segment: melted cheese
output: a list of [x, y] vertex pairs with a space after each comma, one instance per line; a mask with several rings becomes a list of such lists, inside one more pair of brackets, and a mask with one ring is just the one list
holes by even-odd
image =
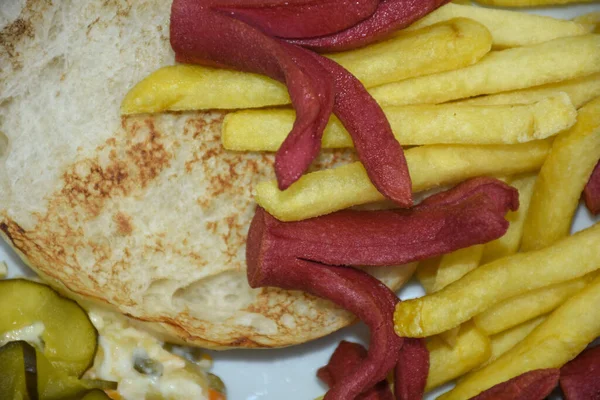
[[[208, 399], [208, 383], [205, 373], [202, 369], [190, 370], [184, 359], [163, 349], [161, 342], [146, 332], [133, 328], [125, 318], [101, 310], [90, 310], [89, 315], [92, 322], [99, 332], [99, 350], [92, 370], [87, 373], [89, 377], [119, 382], [118, 389], [119, 394], [126, 400], [149, 399], [159, 399], [163, 400], [176, 399], [200, 399]], [[145, 375], [137, 371], [134, 367], [134, 359], [141, 354], [146, 355], [153, 360], [162, 364], [162, 375], [158, 376]]]
[[36, 322], [32, 324], [21, 328], [13, 330], [0, 334], [0, 347], [12, 341], [25, 341], [29, 343], [39, 349], [43, 349], [43, 342], [41, 336], [43, 335], [45, 328], [44, 324], [41, 322]]

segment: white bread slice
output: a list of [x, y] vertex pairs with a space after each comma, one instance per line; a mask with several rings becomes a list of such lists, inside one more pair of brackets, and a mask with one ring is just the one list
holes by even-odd
[[[87, 304], [94, 302], [125, 314], [170, 340], [212, 348], [289, 346], [323, 336], [352, 322], [354, 317], [327, 302], [302, 293], [270, 289], [253, 290], [247, 285], [244, 260], [246, 232], [255, 207], [252, 194], [255, 183], [272, 177], [273, 155], [236, 153], [223, 150], [219, 141], [223, 113], [201, 112], [119, 117], [119, 104], [129, 88], [157, 68], [175, 63], [168, 41], [169, 2], [160, 0], [28, 0], [18, 18], [5, 26], [0, 33], [0, 227], [0, 233], [23, 259], [52, 285]], [[413, 267], [395, 267], [376, 271], [387, 284], [396, 289], [412, 275]], [[323, 153], [315, 168], [330, 166], [353, 158], [351, 153]], [[24, 3], [19, 0], [9, 0], [5, 9]]]

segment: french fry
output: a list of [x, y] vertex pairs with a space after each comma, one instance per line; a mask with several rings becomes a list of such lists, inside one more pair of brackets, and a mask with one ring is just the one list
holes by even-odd
[[[404, 145], [457, 144], [512, 144], [548, 138], [571, 126], [576, 122], [577, 112], [566, 93], [560, 93], [528, 105], [507, 105], [475, 106], [450, 104], [385, 107], [384, 111], [398, 141]], [[222, 143], [226, 149], [240, 151], [277, 151], [294, 125], [295, 115], [294, 110], [274, 109], [244, 110], [228, 114], [225, 118], [222, 130]], [[340, 148], [352, 146], [352, 140], [338, 118], [332, 117], [324, 133], [322, 143], [324, 148]]]
[[569, 130], [558, 135], [553, 144], [551, 152], [542, 167], [535, 185], [529, 211], [525, 221], [521, 247], [523, 251], [535, 250], [544, 247], [569, 234], [572, 218], [577, 208], [581, 194], [592, 172], [600, 157], [600, 97], [580, 109], [577, 123]]
[[443, 332], [469, 320], [484, 311], [509, 298], [540, 288], [579, 278], [600, 268], [600, 223], [559, 241], [549, 247], [539, 250], [526, 253], [519, 253], [479, 267], [439, 292], [419, 298], [402, 302], [397, 305], [394, 317], [396, 334], [405, 337], [426, 337]]
[[484, 245], [477, 245], [455, 251], [446, 255], [442, 256], [437, 272], [435, 283], [433, 288], [433, 292], [436, 292], [442, 289], [461, 278], [469, 272], [478, 267], [483, 253]]
[[442, 257], [435, 257], [428, 259], [419, 262], [416, 272], [416, 276], [419, 281], [423, 287], [426, 293], [433, 293], [438, 268]]
[[600, 335], [600, 277], [599, 276], [584, 289], [563, 304], [551, 314], [522, 341], [495, 361], [461, 381], [457, 385], [453, 390], [440, 397], [441, 400], [461, 400], [470, 398], [484, 390], [528, 371], [549, 368], [559, 368], [585, 349], [587, 345]]
[[487, 105], [512, 104], [526, 104], [538, 101], [559, 92], [566, 92], [573, 104], [577, 109], [600, 95], [600, 73], [596, 73], [588, 76], [530, 88], [492, 95], [482, 96], [456, 102], [456, 104]]
[[[549, 141], [536, 141], [517, 145], [480, 146], [460, 145], [448, 145], [424, 146], [407, 150], [405, 154], [411, 175], [413, 191], [417, 192], [462, 181], [468, 178], [485, 175], [510, 175], [535, 171], [543, 164], [550, 147]], [[350, 207], [385, 200], [371, 183], [362, 164], [357, 162], [336, 168], [313, 172], [303, 176], [285, 191], [279, 190], [276, 181], [261, 182], [256, 186], [255, 195], [257, 203], [280, 221], [295, 221], [319, 216]]]
[[491, 353], [490, 339], [471, 323], [466, 323], [461, 326], [460, 332], [457, 337], [455, 346], [449, 347], [440, 337], [433, 337], [428, 340], [427, 347], [430, 352], [430, 368], [425, 391], [429, 391], [464, 374], [483, 362], [488, 359]]
[[491, 354], [488, 360], [475, 370], [478, 370], [494, 361], [518, 344], [538, 326], [548, 318], [545, 314], [525, 322], [510, 329], [499, 333], [490, 337], [491, 345]]
[[[466, 274], [479, 266], [484, 246], [482, 245], [477, 245], [461, 249], [445, 255], [441, 259], [437, 271], [432, 291], [426, 293], [433, 293], [441, 290], [448, 285], [456, 281]], [[457, 326], [438, 335], [447, 345], [452, 347], [456, 345], [457, 337], [461, 326]]]
[[[425, 260], [420, 265], [420, 271], [417, 275], [427, 294], [433, 293], [442, 289], [449, 284], [457, 280], [470, 271], [478, 266], [483, 250], [483, 245], [476, 245], [453, 252], [445, 255], [440, 258]], [[455, 346], [459, 332], [460, 325], [447, 331], [441, 333], [437, 336], [451, 347]]]
[[[455, 69], [473, 64], [491, 49], [491, 37], [486, 28], [475, 22], [463, 18], [445, 22], [416, 31], [399, 33], [395, 37], [378, 44], [332, 56], [367, 85], [377, 84]], [[257, 108], [268, 106], [290, 104], [290, 99], [285, 85], [262, 75], [193, 65], [176, 65], [159, 69], [141, 81], [127, 93], [121, 106], [121, 114], [128, 114], [191, 110]], [[368, 59], [361, 58], [368, 55]]]
[[597, 0], [477, 0], [479, 3], [492, 6], [507, 7], [532, 7], [541, 6], [558, 5], [562, 5], [574, 3], [592, 2]]
[[457, 326], [457, 327], [451, 329], [447, 331], [441, 333], [437, 336], [445, 342], [447, 346], [453, 347], [457, 345], [457, 340], [460, 330], [461, 326]]
[[360, 80], [366, 87], [370, 87], [418, 76], [426, 75], [443, 71], [447, 71], [473, 64], [479, 60], [491, 50], [492, 38], [489, 32], [482, 24], [466, 18], [456, 18], [412, 32], [402, 30], [388, 40], [351, 51], [336, 53], [327, 56], [348, 70]]
[[[451, 283], [456, 281], [466, 274], [479, 266], [484, 247], [483, 245], [477, 245], [455, 251], [446, 255], [442, 256], [438, 267], [432, 291], [426, 293], [431, 293], [439, 291]], [[455, 346], [459, 332], [460, 325], [447, 331], [443, 332], [438, 335], [448, 346]]]
[[562, 37], [582, 35], [591, 32], [589, 24], [583, 25], [577, 21], [569, 21], [548, 17], [518, 12], [469, 6], [449, 3], [439, 8], [410, 26], [407, 30], [418, 29], [443, 21], [459, 17], [469, 18], [485, 26], [491, 33], [494, 46], [502, 48], [525, 46], [540, 43]]
[[175, 65], [161, 68], [139, 82], [127, 93], [121, 105], [121, 114], [151, 113], [167, 111], [249, 108], [270, 106], [290, 103], [287, 88], [281, 83], [261, 75], [223, 69], [213, 68], [196, 65]]
[[508, 299], [492, 307], [473, 318], [474, 323], [484, 332], [489, 335], [493, 335], [497, 334], [538, 316], [551, 312], [591, 282], [595, 276], [595, 273], [591, 273], [580, 278], [538, 289]]
[[370, 92], [381, 105], [434, 104], [481, 95], [515, 90], [587, 76], [600, 71], [600, 35], [583, 35], [573, 37], [561, 38], [535, 45], [491, 52], [476, 64], [461, 69], [409, 79], [372, 88]]
[[591, 29], [593, 33], [600, 33], [600, 12], [596, 11], [597, 12], [592, 12], [578, 16], [573, 19], [574, 22], [587, 26]]
[[509, 181], [509, 184], [514, 187], [519, 191], [519, 209], [514, 212], [509, 212], [505, 217], [510, 223], [508, 231], [501, 237], [486, 244], [484, 248], [482, 257], [481, 264], [485, 264], [495, 260], [501, 258], [514, 254], [518, 251], [521, 241], [524, 223], [529, 207], [536, 178], [536, 174], [530, 174], [518, 177]]

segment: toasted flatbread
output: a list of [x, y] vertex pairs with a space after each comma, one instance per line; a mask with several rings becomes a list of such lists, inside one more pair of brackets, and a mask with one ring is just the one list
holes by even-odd
[[[169, 113], [120, 117], [119, 106], [128, 89], [158, 67], [175, 63], [168, 39], [170, 2], [159, 0], [3, 0], [0, 23], [5, 22], [0, 34], [0, 233], [35, 271], [56, 288], [87, 304], [91, 302], [121, 312], [171, 340], [212, 348], [253, 347], [267, 348], [292, 345], [323, 336], [354, 321], [353, 316], [327, 302], [302, 293], [270, 289], [253, 290], [247, 285], [245, 267], [245, 243], [248, 226], [254, 211], [253, 188], [260, 181], [273, 178], [273, 155], [224, 151], [220, 143], [220, 131], [224, 112]], [[398, 288], [411, 276], [414, 267], [379, 268], [376, 273], [389, 287]], [[324, 152], [313, 168], [325, 168], [355, 158], [350, 152]]]

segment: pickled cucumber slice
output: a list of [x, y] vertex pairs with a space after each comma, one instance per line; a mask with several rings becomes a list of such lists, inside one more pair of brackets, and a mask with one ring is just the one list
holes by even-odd
[[92, 365], [97, 347], [97, 332], [83, 309], [74, 301], [64, 298], [46, 285], [22, 279], [0, 281], [0, 304], [4, 305], [0, 316], [0, 338], [27, 327], [42, 323], [44, 329], [41, 335], [42, 345], [41, 351], [54, 367], [69, 375], [80, 377]]
[[0, 400], [76, 400], [87, 394], [90, 390], [99, 389], [116, 389], [118, 383], [98, 380], [80, 380], [73, 376], [69, 376], [65, 372], [54, 367], [43, 354], [24, 341], [17, 341], [9, 343], [0, 349]]
[[0, 400], [38, 400], [36, 357], [35, 349], [27, 343], [23, 341], [11, 342], [0, 348]]
[[116, 389], [118, 383], [98, 380], [80, 380], [74, 376], [70, 376], [60, 369], [54, 367], [44, 355], [40, 352], [36, 350], [37, 362], [37, 380], [39, 400], [56, 400], [79, 399], [92, 389]]

